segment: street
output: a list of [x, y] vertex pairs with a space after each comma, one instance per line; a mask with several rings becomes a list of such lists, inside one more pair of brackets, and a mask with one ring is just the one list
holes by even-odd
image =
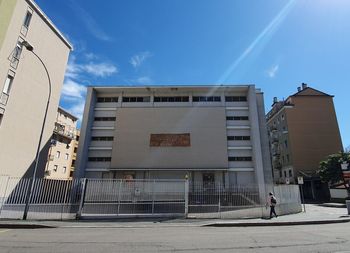
[[239, 228], [235, 227], [219, 228], [187, 226], [170, 227], [164, 226], [157, 227], [103, 228], [75, 228], [29, 229], [0, 229], [0, 252], [23, 252], [27, 253], [52, 252], [151, 252], [271, 252], [271, 249], [275, 252], [350, 252], [350, 227], [348, 223], [342, 224], [292, 226], [258, 227]]

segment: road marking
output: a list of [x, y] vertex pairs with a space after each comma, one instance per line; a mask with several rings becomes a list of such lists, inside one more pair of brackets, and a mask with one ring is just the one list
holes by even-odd
[[4, 233], [10, 231], [10, 229], [6, 229], [8, 230], [0, 230], [0, 233]]

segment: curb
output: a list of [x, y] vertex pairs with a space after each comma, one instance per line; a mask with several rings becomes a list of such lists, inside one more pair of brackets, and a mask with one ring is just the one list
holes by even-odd
[[251, 223], [244, 222], [240, 223], [214, 223], [202, 225], [202, 227], [248, 227], [269, 226], [287, 226], [308, 225], [315, 225], [326, 224], [345, 223], [350, 222], [350, 219], [339, 219], [335, 220], [326, 220], [306, 221], [298, 221], [292, 222], [294, 221], [288, 222], [289, 221], [283, 222], [274, 222], [270, 223], [266, 222], [262, 222], [258, 223], [259, 222]]
[[54, 226], [47, 225], [33, 224], [18, 224], [10, 223], [6, 224], [6, 223], [1, 224], [0, 222], [0, 228], [11, 229], [36, 229], [53, 228], [57, 228]]

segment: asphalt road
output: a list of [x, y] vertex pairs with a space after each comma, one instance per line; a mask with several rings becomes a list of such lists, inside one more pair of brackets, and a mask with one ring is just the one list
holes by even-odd
[[56, 252], [101, 252], [105, 253], [112, 252], [216, 252], [340, 252], [350, 252], [350, 226], [347, 222], [343, 224], [272, 227], [249, 227], [245, 228], [229, 227], [225, 228], [203, 227], [191, 227], [187, 226], [177, 227], [127, 228], [64, 228], [42, 229], [0, 229], [0, 252], [23, 252], [27, 253]]

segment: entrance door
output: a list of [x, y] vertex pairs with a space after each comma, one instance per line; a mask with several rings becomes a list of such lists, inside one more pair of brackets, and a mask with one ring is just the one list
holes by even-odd
[[213, 173], [203, 173], [203, 188], [206, 189], [213, 189], [215, 186], [215, 174]]

